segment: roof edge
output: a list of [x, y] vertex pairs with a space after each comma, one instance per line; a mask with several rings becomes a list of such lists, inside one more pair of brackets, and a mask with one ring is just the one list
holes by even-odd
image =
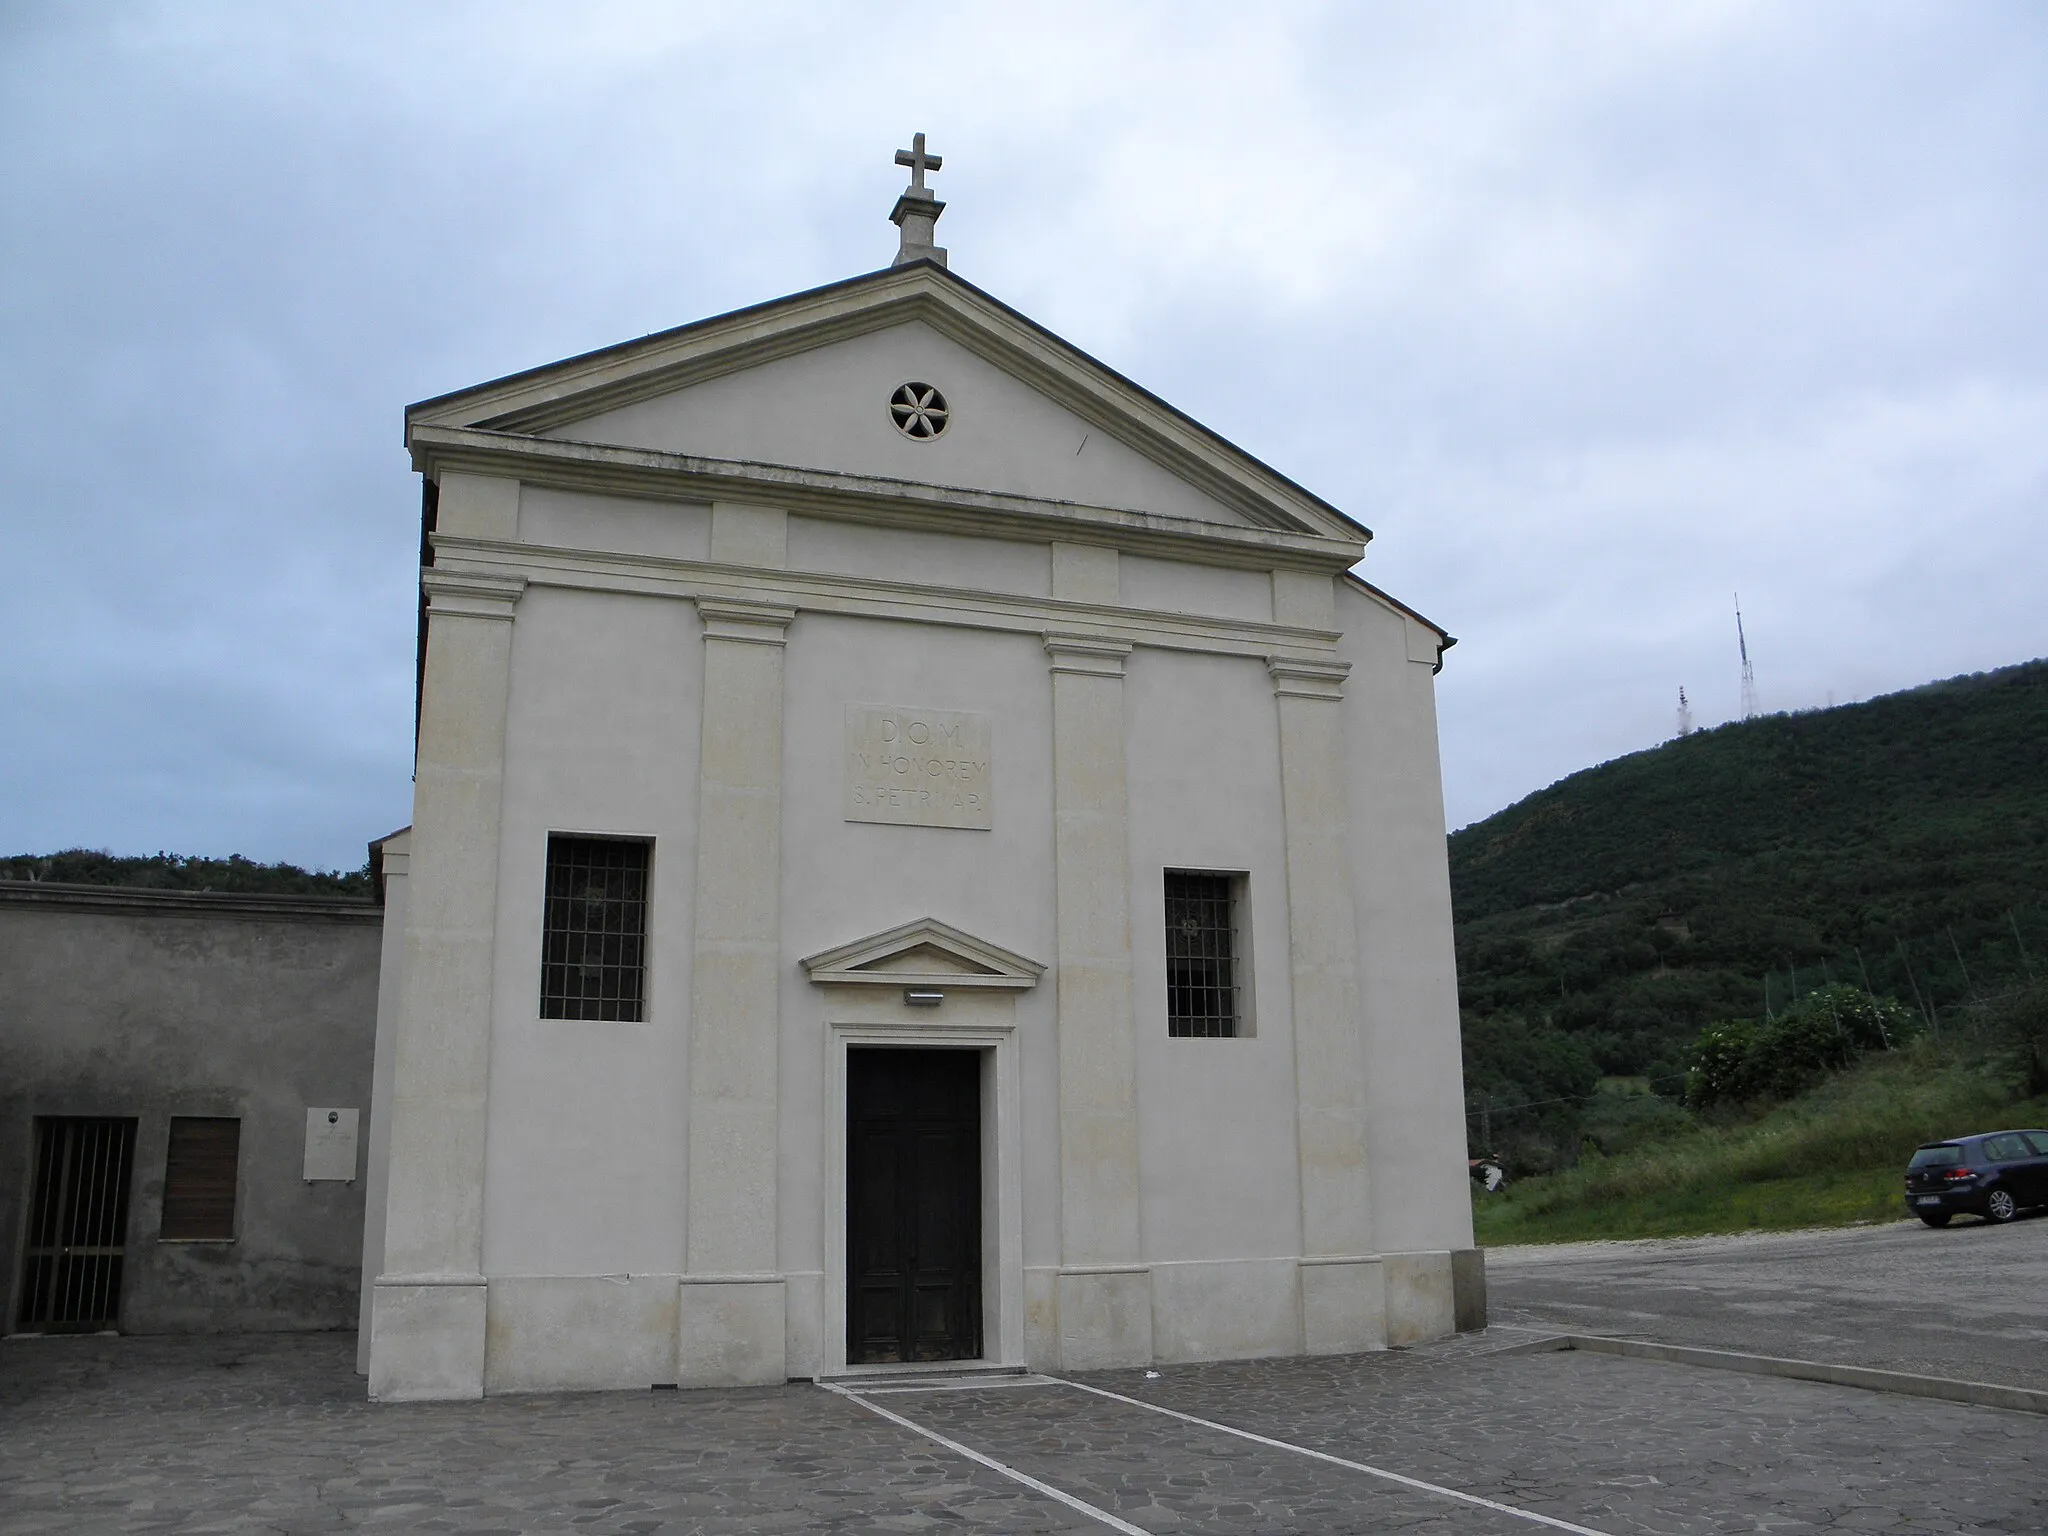
[[[1354, 536], [1369, 542], [1371, 530], [1322, 497], [1080, 347], [933, 260], [918, 259], [697, 320], [415, 402], [405, 412], [408, 443], [415, 424], [457, 425], [447, 419], [451, 408], [473, 400], [487, 412], [461, 425], [523, 428], [526, 416], [553, 416], [552, 407], [607, 389], [594, 375], [603, 365], [625, 362], [636, 352], [650, 352], [766, 319], [781, 311], [819, 310], [816, 320], [796, 323], [789, 334], [793, 340], [815, 330], [826, 335], [858, 317], [828, 312], [826, 301], [866, 288], [899, 290], [901, 304], [937, 303], [936, 294], [950, 290], [956, 303], [976, 304], [1077, 368], [1130, 397], [1123, 403], [1152, 411], [1173, 427], [1150, 445], [1130, 444], [1171, 472], [1202, 484], [1208, 466], [1188, 459], [1190, 448], [1174, 440], [1176, 431], [1235, 467], [1240, 493], [1286, 506], [1291, 517], [1330, 524], [1325, 536]], [[488, 412], [489, 397], [540, 383], [553, 375], [569, 386], [556, 396]], [[771, 332], [748, 339], [735, 338], [730, 348], [735, 354], [772, 347]], [[1100, 398], [1090, 403], [1112, 411], [1121, 402]], [[592, 375], [587, 388], [576, 388], [573, 375]], [[1064, 399], [1060, 402], [1086, 416], [1078, 401]], [[1045, 389], [1047, 379], [1027, 377], [1026, 381]], [[649, 374], [664, 375], [670, 370], [650, 366]], [[683, 370], [688, 359], [678, 359], [674, 368]], [[1022, 353], [1011, 362], [1031, 363]]]
[[35, 907], [131, 914], [219, 915], [277, 919], [282, 918], [329, 919], [381, 924], [383, 914], [380, 905], [372, 899], [295, 894], [165, 890], [145, 887], [106, 886], [78, 883], [0, 880], [0, 906]]
[[1457, 645], [1458, 639], [1441, 626], [1418, 611], [1360, 576], [1354, 571], [1346, 570], [1344, 578], [1371, 596], [1435, 633], [1439, 639], [1437, 660], [1432, 673], [1440, 673], [1443, 666], [1443, 653]]

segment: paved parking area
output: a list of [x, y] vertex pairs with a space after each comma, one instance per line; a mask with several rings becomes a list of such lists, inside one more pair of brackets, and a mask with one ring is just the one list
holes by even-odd
[[[2039, 1416], [1583, 1354], [1488, 1356], [1506, 1337], [1475, 1336], [1430, 1349], [1336, 1359], [1237, 1363], [1087, 1376], [1085, 1383], [1136, 1401], [1118, 1401], [1056, 1382], [872, 1395], [868, 1400], [1075, 1501], [1067, 1504], [817, 1386], [707, 1393], [649, 1392], [501, 1398], [473, 1404], [369, 1405], [351, 1368], [352, 1340], [334, 1335], [200, 1339], [51, 1339], [0, 1343], [0, 1531], [887, 1532], [1397, 1532], [1471, 1536], [1556, 1529], [1529, 1516], [1606, 1533], [1771, 1531], [2036, 1532], [2048, 1527], [2048, 1424]], [[1248, 1441], [1139, 1404], [1235, 1427], [1283, 1444]], [[1414, 1483], [1312, 1459], [1287, 1446], [1322, 1452]], [[1464, 1493], [1505, 1508], [1456, 1502], [1413, 1482]]]
[[1997, 1227], [1962, 1218], [1940, 1231], [1911, 1220], [1879, 1227], [1679, 1240], [1591, 1243], [1489, 1250], [1488, 1270], [1491, 1316], [1496, 1324], [1611, 1335], [2048, 1389], [2048, 1214]]

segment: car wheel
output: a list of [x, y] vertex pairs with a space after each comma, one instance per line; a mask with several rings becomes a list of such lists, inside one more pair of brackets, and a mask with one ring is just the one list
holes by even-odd
[[1951, 1214], [1946, 1212], [1938, 1213], [1919, 1213], [1919, 1219], [1929, 1227], [1938, 1228], [1946, 1227], [1951, 1219]]
[[1988, 1219], [1993, 1222], [2003, 1223], [2013, 1220], [2018, 1208], [2015, 1199], [2008, 1189], [1995, 1189], [1987, 1196], [1985, 1209]]

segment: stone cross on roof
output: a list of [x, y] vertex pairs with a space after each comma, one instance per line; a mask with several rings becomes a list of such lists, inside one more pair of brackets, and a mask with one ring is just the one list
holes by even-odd
[[936, 221], [946, 206], [925, 185], [925, 171], [938, 171], [943, 165], [942, 155], [927, 153], [925, 133], [919, 132], [913, 136], [912, 149], [896, 151], [894, 163], [910, 168], [912, 175], [911, 183], [899, 197], [890, 216], [901, 232], [899, 250], [893, 265], [919, 260], [931, 260], [944, 267], [947, 262], [947, 252], [934, 243]]
[[911, 191], [925, 191], [924, 175], [927, 169], [937, 171], [943, 167], [943, 157], [937, 154], [928, 154], [926, 150], [926, 136], [922, 131], [913, 135], [913, 149], [897, 151], [894, 158], [897, 165], [910, 168], [912, 172]]

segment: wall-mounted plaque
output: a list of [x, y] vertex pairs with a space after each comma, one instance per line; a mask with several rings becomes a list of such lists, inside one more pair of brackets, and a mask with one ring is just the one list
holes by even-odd
[[358, 1108], [310, 1108], [306, 1109], [306, 1134], [302, 1176], [305, 1181], [354, 1181], [357, 1175], [359, 1114]]
[[993, 792], [990, 717], [975, 713], [850, 704], [846, 707], [846, 748], [844, 782], [844, 820], [853, 821], [986, 830], [992, 826]]

